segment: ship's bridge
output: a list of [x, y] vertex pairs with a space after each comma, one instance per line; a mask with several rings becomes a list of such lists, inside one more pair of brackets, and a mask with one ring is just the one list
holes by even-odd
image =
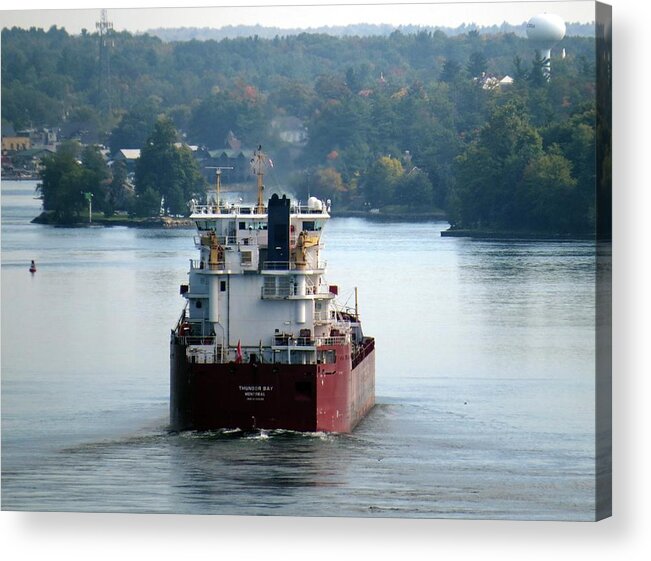
[[[194, 204], [192, 210], [191, 219], [196, 220], [248, 216], [266, 219], [268, 214], [268, 207], [263, 205], [232, 203], [212, 203], [210, 204]], [[290, 204], [290, 214], [300, 218], [312, 217], [319, 215], [325, 219], [329, 219], [329, 206], [327, 202], [321, 201], [315, 197], [310, 197], [306, 204], [296, 200]]]
[[[207, 204], [205, 205], [194, 205], [190, 219], [195, 221], [198, 234], [195, 238], [195, 246], [200, 249], [216, 242], [219, 246], [247, 245], [264, 247], [268, 245], [268, 206], [233, 204]], [[328, 211], [329, 205], [311, 196], [306, 205], [296, 202], [290, 205], [289, 222], [289, 241], [292, 249], [300, 242], [299, 237], [303, 231], [309, 245], [315, 245], [314, 241], [320, 240], [321, 232], [330, 217]]]

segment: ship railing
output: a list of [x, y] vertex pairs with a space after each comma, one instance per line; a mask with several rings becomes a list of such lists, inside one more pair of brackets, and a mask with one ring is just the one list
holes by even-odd
[[305, 295], [299, 295], [295, 285], [279, 285], [275, 286], [271, 286], [263, 286], [261, 289], [261, 297], [264, 299], [286, 299], [292, 297], [298, 297], [299, 300], [302, 296], [331, 295], [328, 285], [306, 286]]
[[306, 281], [306, 295], [321, 295], [334, 294], [331, 290], [331, 286], [321, 281], [320, 278], [316, 285], [311, 278], [307, 276]]
[[192, 208], [192, 214], [200, 214], [204, 215], [209, 214], [221, 214], [223, 210], [223, 207], [219, 207], [216, 205], [212, 205], [195, 204]]
[[[196, 248], [206, 247], [210, 247], [210, 236], [206, 235], [198, 235], [194, 237], [194, 243]], [[230, 245], [235, 245], [237, 242], [237, 236], [216, 236], [216, 240], [218, 244], [223, 246]]]
[[188, 346], [194, 346], [198, 345], [207, 346], [214, 346], [216, 341], [216, 336], [207, 336], [187, 335], [177, 337], [177, 341], [181, 344]]
[[349, 337], [345, 335], [341, 335], [339, 336], [317, 337], [315, 340], [317, 346], [321, 347], [322, 346], [326, 346], [343, 345], [349, 343]]
[[205, 270], [220, 271], [226, 269], [225, 261], [219, 261], [215, 262], [207, 261], [200, 260], [190, 259], [190, 266], [191, 270]]
[[258, 210], [257, 205], [244, 205], [228, 203], [223, 205], [207, 204], [195, 204], [192, 210], [193, 214], [198, 215], [225, 215], [260, 214], [267, 214], [267, 206], [263, 207], [261, 213], [257, 212]]
[[375, 340], [371, 337], [365, 337], [360, 345], [356, 346], [351, 356], [352, 368], [354, 368], [365, 358], [374, 350], [374, 346]]
[[186, 301], [182, 311], [173, 331], [173, 335], [178, 336], [179, 333], [180, 335], [180, 330], [181, 326], [187, 319], [187, 314], [188, 302]]
[[326, 207], [320, 209], [311, 207], [306, 204], [295, 204], [290, 206], [290, 212], [293, 214], [307, 214], [324, 215], [328, 216]]
[[301, 347], [314, 347], [315, 345], [316, 339], [312, 337], [295, 337], [284, 334], [274, 336], [274, 346]]
[[261, 295], [263, 299], [285, 299], [292, 295], [292, 289], [288, 286], [263, 286], [261, 290]]
[[306, 294], [311, 295], [322, 295], [331, 294], [330, 289], [328, 285], [318, 285], [314, 286], [306, 286]]
[[288, 261], [264, 261], [262, 268], [264, 270], [290, 270], [291, 263]]
[[[264, 205], [261, 213], [258, 212], [258, 208], [256, 204], [245, 204], [226, 203], [221, 205], [211, 204], [195, 204], [192, 209], [193, 214], [200, 215], [233, 214], [267, 214], [268, 208]], [[297, 204], [295, 203], [290, 206], [290, 213], [295, 214], [305, 214], [329, 216], [327, 211], [327, 207], [317, 208], [313, 208], [306, 204]]]
[[264, 261], [262, 269], [267, 270], [326, 270], [327, 261], [318, 261], [315, 266], [309, 263], [299, 264], [293, 261]]
[[186, 346], [186, 356], [188, 361], [193, 364], [214, 364], [223, 363], [223, 351], [221, 346], [197, 344], [192, 343]]

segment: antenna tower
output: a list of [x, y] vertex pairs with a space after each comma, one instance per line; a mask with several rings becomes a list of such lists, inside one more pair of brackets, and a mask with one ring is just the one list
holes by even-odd
[[101, 10], [100, 21], [96, 22], [96, 28], [98, 32], [99, 44], [99, 65], [98, 88], [98, 97], [100, 109], [109, 116], [112, 112], [110, 50], [114, 45], [114, 41], [110, 36], [113, 30], [113, 23], [108, 20], [106, 8]]

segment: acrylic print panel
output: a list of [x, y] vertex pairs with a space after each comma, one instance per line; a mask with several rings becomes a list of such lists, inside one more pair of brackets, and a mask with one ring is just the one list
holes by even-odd
[[[2, 510], [37, 511], [593, 521], [610, 515], [610, 280], [611, 108], [610, 7], [594, 2], [491, 3], [307, 6], [22, 11], [2, 10]], [[271, 194], [286, 195], [303, 210], [286, 233], [287, 256], [265, 269], [269, 230], [248, 163], [264, 153], [264, 208]], [[170, 332], [184, 371], [170, 382]], [[355, 365], [365, 365], [365, 381], [355, 377]], [[187, 330], [179, 315], [187, 299]]]

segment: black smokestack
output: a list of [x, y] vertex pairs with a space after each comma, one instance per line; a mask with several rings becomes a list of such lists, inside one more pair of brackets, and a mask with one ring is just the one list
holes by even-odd
[[273, 194], [268, 203], [268, 260], [274, 264], [269, 268], [280, 269], [288, 269], [290, 257], [289, 249], [290, 207], [290, 200], [284, 195], [280, 199], [277, 194]]

